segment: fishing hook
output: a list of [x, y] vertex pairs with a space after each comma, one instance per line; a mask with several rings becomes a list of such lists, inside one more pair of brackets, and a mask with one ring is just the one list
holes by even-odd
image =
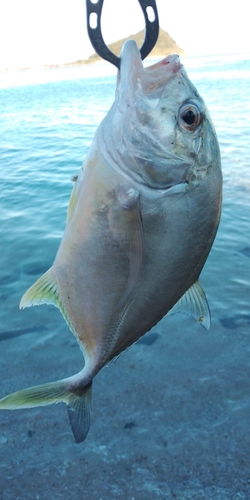
[[[110, 50], [106, 45], [103, 38], [101, 30], [101, 14], [104, 0], [98, 0], [94, 2], [93, 0], [86, 0], [87, 14], [87, 27], [89, 38], [95, 51], [101, 58], [106, 60], [120, 69], [120, 58], [110, 51]], [[159, 21], [156, 3], [156, 0], [138, 0], [142, 9], [146, 24], [144, 41], [140, 51], [142, 60], [146, 58], [156, 44], [159, 32]], [[90, 22], [90, 18], [93, 13], [96, 15], [96, 27], [91, 27]], [[150, 21], [147, 8], [152, 8], [154, 13], [154, 19]]]

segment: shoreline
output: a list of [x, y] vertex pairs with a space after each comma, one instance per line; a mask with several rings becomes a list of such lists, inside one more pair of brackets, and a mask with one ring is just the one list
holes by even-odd
[[[108, 62], [102, 59], [91, 61], [87, 60], [71, 62], [50, 64], [43, 63], [36, 66], [30, 66], [18, 68], [8, 68], [0, 69], [0, 75], [4, 74], [17, 73], [23, 73], [39, 71], [44, 71], [57, 70], [71, 68], [80, 68], [93, 67], [103, 65], [112, 65]], [[178, 55], [182, 58], [204, 58], [239, 57], [244, 58], [248, 56], [250, 59], [250, 52], [248, 51], [246, 52], [227, 53], [207, 54], [192, 54], [184, 52]], [[148, 57], [144, 60], [148, 62], [158, 60], [165, 57], [171, 53], [162, 53], [161, 55]]]

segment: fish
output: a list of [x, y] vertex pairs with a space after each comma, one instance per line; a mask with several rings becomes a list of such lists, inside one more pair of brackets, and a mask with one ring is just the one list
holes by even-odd
[[177, 54], [169, 55], [157, 63], [144, 67], [135, 40], [129, 40], [123, 45], [114, 102], [98, 127], [79, 173], [75, 178], [67, 213], [65, 231], [53, 264], [26, 292], [20, 301], [20, 308], [44, 304], [52, 304], [59, 308], [68, 326], [75, 336], [84, 357], [84, 369], [71, 377], [22, 390], [6, 396], [0, 400], [0, 409], [28, 408], [62, 402], [66, 403], [71, 427], [76, 442], [84, 441], [89, 431], [91, 419], [91, 399], [92, 381], [99, 371], [138, 340], [167, 314], [181, 312], [192, 317], [207, 330], [210, 325], [210, 312], [205, 293], [199, 281], [199, 277], [212, 246], [220, 220], [222, 197], [222, 177], [219, 145], [214, 127], [204, 101], [190, 80]]

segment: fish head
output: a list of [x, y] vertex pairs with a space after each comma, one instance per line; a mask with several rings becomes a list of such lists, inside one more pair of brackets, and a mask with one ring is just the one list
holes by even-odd
[[121, 169], [137, 181], [155, 189], [168, 189], [175, 186], [184, 186], [191, 182], [196, 182], [205, 177], [209, 169], [214, 166], [220, 169], [220, 153], [215, 131], [208, 111], [202, 98], [190, 80], [177, 54], [168, 56], [155, 64], [144, 68], [137, 45], [132, 39], [124, 44], [121, 55], [121, 64], [118, 73], [115, 103], [107, 116], [111, 123], [111, 134], [105, 138], [106, 147], [117, 168]]

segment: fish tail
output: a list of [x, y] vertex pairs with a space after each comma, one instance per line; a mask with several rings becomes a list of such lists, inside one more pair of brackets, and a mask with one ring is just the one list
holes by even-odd
[[8, 395], [0, 400], [0, 409], [14, 410], [15, 409], [28, 408], [49, 405], [54, 403], [65, 402], [67, 405], [68, 414], [71, 427], [76, 442], [82, 442], [86, 437], [90, 428], [91, 406], [91, 393], [92, 381], [84, 387], [80, 387], [72, 386], [70, 378], [37, 386], [22, 390]]

